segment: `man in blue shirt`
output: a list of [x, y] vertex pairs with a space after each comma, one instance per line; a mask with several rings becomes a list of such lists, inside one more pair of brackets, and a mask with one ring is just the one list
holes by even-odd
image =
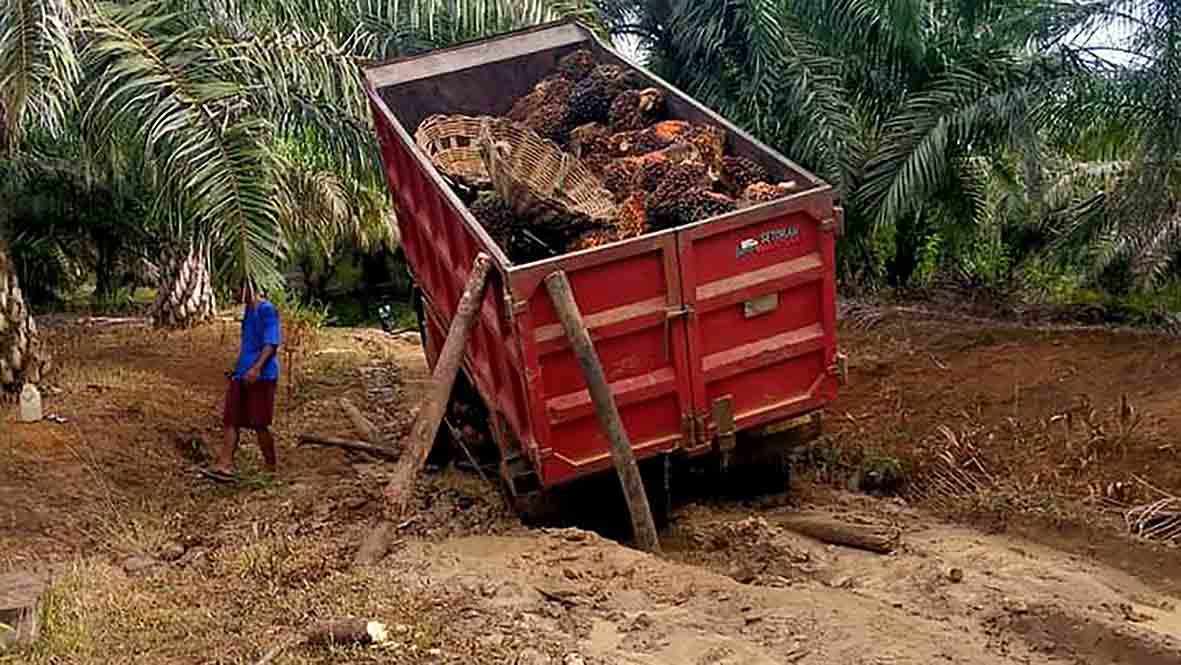
[[258, 293], [249, 282], [244, 282], [240, 291], [240, 298], [245, 307], [241, 328], [240, 352], [233, 372], [229, 374], [223, 414], [224, 440], [214, 467], [207, 473], [216, 480], [232, 480], [234, 472], [234, 455], [237, 447], [240, 428], [255, 430], [267, 472], [275, 472], [276, 458], [273, 436], [269, 428], [272, 422], [279, 367], [277, 351], [281, 341], [280, 317], [275, 307]]

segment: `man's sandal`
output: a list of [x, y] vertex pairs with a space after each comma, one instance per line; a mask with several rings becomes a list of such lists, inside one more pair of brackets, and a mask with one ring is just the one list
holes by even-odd
[[199, 467], [197, 471], [207, 478], [216, 482], [229, 484], [237, 482], [237, 478], [236, 475], [215, 469]]

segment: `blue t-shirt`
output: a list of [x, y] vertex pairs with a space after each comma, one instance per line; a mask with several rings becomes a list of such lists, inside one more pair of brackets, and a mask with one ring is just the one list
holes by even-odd
[[280, 322], [278, 312], [270, 302], [260, 301], [253, 307], [246, 307], [241, 327], [240, 353], [234, 372], [235, 378], [242, 379], [258, 359], [264, 346], [271, 345], [275, 347], [275, 351], [264, 365], [259, 376], [260, 380], [277, 380], [279, 372], [278, 349], [281, 339]]

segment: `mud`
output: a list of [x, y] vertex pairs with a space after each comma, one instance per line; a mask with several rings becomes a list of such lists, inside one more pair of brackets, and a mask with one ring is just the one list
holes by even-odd
[[[953, 663], [1176, 663], [1181, 652], [1176, 550], [1121, 535], [1122, 514], [1104, 489], [1088, 503], [1091, 489], [1140, 478], [1159, 490], [1177, 492], [1173, 413], [1164, 408], [1181, 384], [1160, 378], [1176, 354], [1149, 339], [1088, 332], [992, 331], [886, 318], [869, 330], [846, 329], [842, 344], [853, 353], [852, 380], [828, 417], [829, 434], [799, 470], [791, 494], [748, 501], [696, 498], [673, 510], [657, 557], [581, 529], [527, 529], [508, 511], [497, 487], [453, 466], [427, 475], [417, 495], [417, 515], [401, 528], [394, 552], [372, 570], [350, 569], [351, 555], [379, 512], [389, 464], [336, 450], [296, 448], [299, 432], [348, 436], [352, 427], [335, 404], [344, 395], [365, 408], [385, 434], [395, 436], [409, 421], [426, 372], [419, 348], [372, 332], [330, 331], [300, 387], [279, 405], [280, 479], [255, 478], [256, 454], [244, 443], [240, 488], [212, 487], [190, 471], [216, 440], [222, 367], [230, 354], [216, 327], [153, 340], [137, 329], [111, 327], [71, 342], [48, 402], [71, 423], [0, 431], [0, 571], [47, 564], [81, 572], [73, 586], [56, 591], [93, 641], [88, 648], [26, 662], [256, 662], [269, 645], [315, 616], [360, 613], [390, 622], [395, 640], [386, 650], [334, 652], [332, 662], [704, 665]], [[780, 519], [799, 510], [824, 511], [901, 529], [900, 550], [882, 555], [826, 545], [782, 528]], [[947, 511], [951, 497], [918, 491], [923, 474], [949, 450], [977, 459], [974, 516]], [[843, 490], [870, 458], [898, 458], [915, 470], [901, 496], [876, 498]], [[1088, 393], [1105, 436], [1096, 438], [1070, 399]], [[1125, 392], [1140, 415], [1137, 427], [1120, 437], [1119, 399]], [[115, 569], [136, 556], [154, 562], [151, 575], [132, 579]], [[297, 648], [286, 656], [290, 663], [326, 662], [324, 652]], [[1079, 413], [1075, 435], [1055, 430], [1065, 413]], [[1131, 492], [1119, 498], [1129, 506], [1147, 497]], [[623, 515], [604, 518], [618, 531]], [[127, 601], [108, 612], [85, 611]]]

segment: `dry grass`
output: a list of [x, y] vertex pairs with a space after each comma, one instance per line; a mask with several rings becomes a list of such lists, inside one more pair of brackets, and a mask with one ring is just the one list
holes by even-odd
[[[403, 581], [394, 569], [374, 569], [348, 573], [329, 569], [330, 563], [339, 561], [339, 552], [307, 538], [287, 542], [266, 536], [239, 549], [211, 557], [206, 564], [143, 578], [128, 578], [119, 568], [95, 559], [79, 560], [61, 575], [45, 598], [42, 638], [31, 647], [0, 656], [0, 662], [39, 665], [117, 663], [254, 663], [276, 645], [298, 642], [311, 622], [327, 617], [357, 616], [378, 618], [391, 627], [393, 643], [375, 649], [358, 648], [330, 650], [293, 645], [273, 662], [291, 664], [314, 663], [406, 663], [456, 661], [466, 645], [443, 630], [454, 606], [436, 591], [427, 596]], [[443, 658], [423, 658], [432, 648], [441, 650]]]
[[[282, 471], [278, 480], [252, 474], [259, 457], [247, 436], [238, 455], [244, 481], [235, 487], [217, 487], [197, 478], [189, 466], [219, 440], [223, 372], [232, 360], [234, 339], [217, 325], [164, 336], [127, 326], [84, 331], [69, 327], [54, 330], [53, 339], [61, 355], [46, 398], [49, 410], [69, 418], [67, 423], [0, 428], [0, 477], [16, 479], [0, 485], [0, 570], [52, 570], [54, 584], [45, 599], [43, 637], [30, 648], [0, 655], [0, 663], [56, 664], [141, 663], [254, 663], [276, 645], [294, 640], [315, 619], [353, 615], [376, 618], [395, 628], [393, 645], [383, 649], [330, 651], [292, 646], [271, 662], [283, 664], [333, 662], [467, 662], [464, 639], [444, 632], [452, 607], [447, 589], [423, 595], [411, 573], [392, 569], [345, 571], [370, 511], [374, 489], [352, 472], [342, 452], [293, 448], [294, 438], [302, 431], [349, 433], [349, 423], [335, 406], [338, 397], [351, 394], [360, 404], [357, 368], [417, 351], [390, 347], [387, 338], [361, 331], [326, 331], [304, 365], [304, 380], [290, 401], [280, 398], [277, 427]], [[179, 544], [188, 548], [183, 563], [160, 563], [152, 574], [136, 578], [124, 572], [124, 561], [133, 556], [152, 558]], [[442, 649], [442, 656], [423, 656], [433, 649]]]

